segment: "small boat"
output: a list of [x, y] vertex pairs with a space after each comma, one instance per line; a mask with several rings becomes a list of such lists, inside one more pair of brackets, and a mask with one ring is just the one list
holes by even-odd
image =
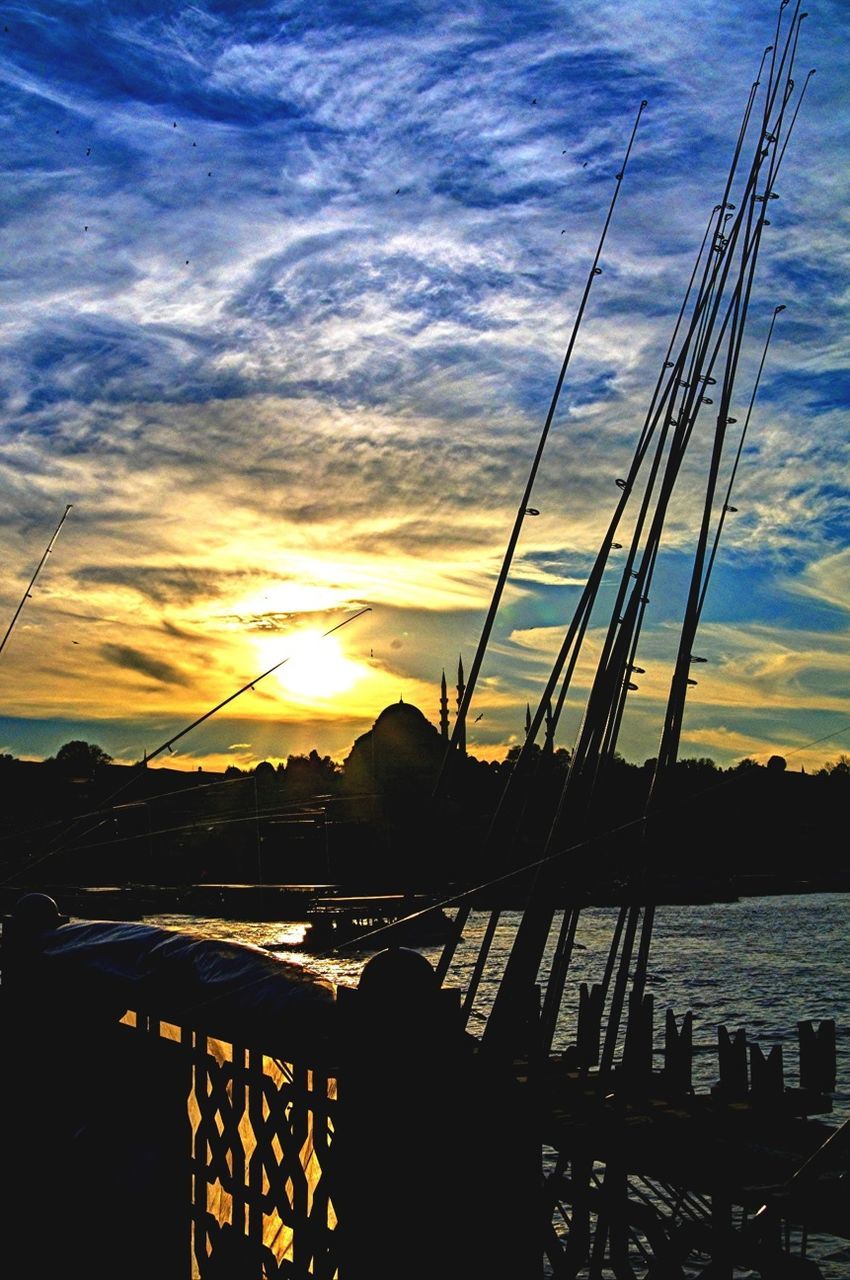
[[344, 946], [348, 949], [379, 950], [392, 945], [411, 947], [440, 945], [448, 938], [454, 921], [441, 907], [404, 895], [385, 895], [376, 897], [333, 897], [317, 900], [306, 915], [304, 934], [300, 941], [289, 941], [269, 944], [271, 950], [300, 950], [309, 953], [324, 952]]

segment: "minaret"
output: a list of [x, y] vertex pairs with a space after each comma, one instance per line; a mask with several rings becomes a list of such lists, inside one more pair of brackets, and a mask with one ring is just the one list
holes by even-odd
[[[458, 713], [461, 707], [465, 690], [464, 676], [462, 663], [462, 659], [459, 655], [458, 670], [457, 699]], [[465, 722], [458, 724], [458, 733], [456, 743], [458, 751], [465, 756], [466, 752], [466, 727]]]
[[551, 699], [547, 700], [545, 716], [545, 736], [543, 749], [544, 753], [551, 755], [554, 751], [554, 719], [552, 710]]
[[443, 669], [441, 683], [440, 710], [440, 729], [441, 737], [446, 741], [449, 737], [449, 718], [448, 709], [447, 686], [445, 671]]

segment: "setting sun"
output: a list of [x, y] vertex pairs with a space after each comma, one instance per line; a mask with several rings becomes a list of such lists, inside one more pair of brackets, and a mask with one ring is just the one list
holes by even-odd
[[315, 631], [306, 631], [292, 637], [289, 643], [289, 658], [275, 675], [282, 687], [295, 696], [312, 699], [329, 698], [348, 690], [356, 683], [363, 673], [359, 665], [346, 657], [336, 636], [325, 636]]

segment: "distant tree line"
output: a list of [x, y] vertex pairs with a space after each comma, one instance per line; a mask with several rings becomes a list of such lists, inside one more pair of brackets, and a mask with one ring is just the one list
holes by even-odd
[[[571, 763], [569, 751], [532, 748], [530, 782], [521, 797], [521, 821], [504, 829], [495, 819], [520, 752], [515, 746], [500, 763], [455, 756], [449, 781], [434, 802], [434, 782], [445, 745], [435, 731], [436, 744], [425, 736], [422, 755], [405, 755], [391, 739], [383, 768], [373, 767], [373, 742], [362, 741], [358, 767], [353, 754], [342, 764], [315, 750], [242, 769], [232, 765], [220, 773], [116, 765], [99, 744], [72, 740], [41, 763], [0, 756], [5, 801], [0, 835], [5, 877], [29, 867], [47, 883], [184, 883], [211, 882], [340, 883], [360, 890], [437, 889], [509, 877], [539, 857]], [[671, 773], [661, 809], [647, 828], [644, 819], [654, 760], [635, 765], [616, 755], [597, 780], [594, 806], [570, 839], [598, 877], [613, 883], [627, 879], [650, 845], [652, 867], [662, 876], [714, 880], [743, 875], [798, 877], [847, 869], [848, 853], [833, 833], [845, 829], [850, 791], [850, 756], [841, 754], [810, 774], [788, 770], [785, 758], [774, 754], [764, 766], [747, 757], [725, 770], [708, 757], [682, 758]]]
[[[269, 779], [273, 776], [286, 779], [289, 786], [307, 794], [316, 793], [338, 784], [344, 774], [344, 764], [313, 749], [305, 754], [292, 754], [275, 765], [266, 759], [244, 768], [234, 765], [227, 766], [222, 775], [228, 779], [247, 776]], [[92, 777], [96, 768], [113, 763], [113, 757], [97, 744], [81, 740], [72, 740], [63, 744], [54, 756], [45, 758], [41, 763], [55, 766], [65, 774]], [[751, 770], [766, 769], [773, 772], [783, 772], [788, 768], [784, 756], [773, 754], [764, 765], [747, 756], [725, 769], [709, 757], [682, 757], [675, 766], [679, 773], [695, 778], [705, 778], [725, 773], [744, 773]], [[817, 777], [850, 778], [850, 755], [842, 753], [835, 760], [827, 761], [811, 775]], [[476, 768], [482, 764], [495, 776], [509, 770], [518, 758], [521, 750], [519, 744], [510, 747], [503, 762], [482, 762], [470, 755], [467, 760]], [[651, 771], [656, 762], [654, 758], [647, 758], [641, 766], [631, 763], [615, 752], [615, 767], [621, 770]], [[569, 767], [570, 753], [566, 748], [557, 748], [552, 755], [564, 772]], [[0, 763], [13, 761], [18, 758], [8, 753], [1, 753]], [[543, 754], [541, 748], [534, 746], [530, 750], [539, 757]]]

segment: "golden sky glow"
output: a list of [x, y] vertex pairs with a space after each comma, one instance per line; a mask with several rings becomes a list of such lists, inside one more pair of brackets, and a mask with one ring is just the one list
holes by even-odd
[[[724, 180], [753, 73], [776, 25], [775, 0], [684, 0], [665, 9], [663, 42], [644, 0], [605, 0], [548, 8], [516, 0], [509, 23], [491, 23], [482, 7], [347, 10], [344, 25], [321, 3], [290, 25], [272, 4], [241, 12], [84, 5], [76, 20], [23, 5], [5, 49], [6, 151], [16, 174], [7, 211], [0, 423], [0, 605], [9, 620], [65, 503], [74, 507], [1, 660], [0, 751], [42, 759], [74, 737], [96, 742], [118, 760], [134, 761], [284, 657], [287, 663], [178, 744], [180, 767], [246, 765], [315, 748], [340, 760], [386, 705], [403, 697], [438, 724], [440, 674], [445, 669], [453, 718], [458, 657], [468, 673], [640, 99], [648, 99], [531, 500], [538, 516], [525, 522], [470, 711], [467, 741], [481, 759], [500, 759], [521, 736], [527, 703], [535, 709], [626, 473], [709, 211]], [[819, 67], [794, 129], [754, 282], [731, 413], [742, 423], [772, 308], [783, 302], [699, 630], [706, 663], [689, 695], [681, 752], [732, 764], [743, 755], [832, 759], [850, 744], [846, 378], [846, 110], [827, 86], [847, 83], [847, 50], [814, 12], [799, 38], [800, 77]], [[656, 754], [700, 514], [710, 437], [701, 418], [668, 515], [637, 660], [646, 670], [623, 718], [619, 750], [634, 762]], [[613, 556], [556, 743], [571, 748], [623, 561]], [[367, 605], [372, 611], [322, 642], [318, 636]]]

